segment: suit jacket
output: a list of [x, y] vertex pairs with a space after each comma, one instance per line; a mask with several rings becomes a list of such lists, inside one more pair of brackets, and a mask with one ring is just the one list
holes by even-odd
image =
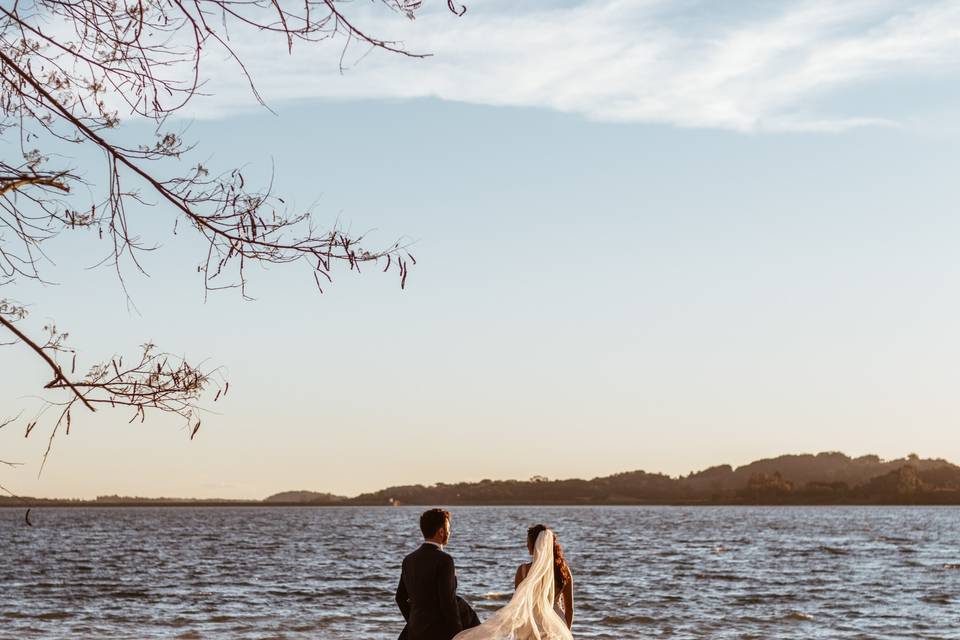
[[401, 637], [410, 640], [450, 640], [463, 629], [457, 595], [457, 581], [452, 557], [434, 545], [426, 543], [403, 559], [401, 576], [396, 594], [396, 601], [407, 623]]
[[[481, 622], [477, 614], [466, 600], [460, 596], [457, 596], [457, 600], [460, 618], [465, 630], [474, 627], [479, 626]], [[405, 625], [397, 640], [409, 640], [409, 631], [407, 626]]]

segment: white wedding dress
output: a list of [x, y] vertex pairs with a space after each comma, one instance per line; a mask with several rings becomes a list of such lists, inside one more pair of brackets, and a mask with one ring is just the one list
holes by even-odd
[[510, 602], [479, 626], [464, 631], [456, 635], [454, 640], [573, 640], [572, 634], [555, 608], [556, 600], [553, 551], [554, 545], [554, 534], [546, 529], [537, 536], [532, 564], [526, 576], [518, 586]]

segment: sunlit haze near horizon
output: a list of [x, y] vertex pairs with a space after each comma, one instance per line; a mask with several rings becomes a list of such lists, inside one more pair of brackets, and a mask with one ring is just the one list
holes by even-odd
[[[143, 341], [222, 369], [231, 391], [206, 414], [194, 441], [178, 419], [149, 414], [144, 424], [123, 410], [75, 414], [69, 435], [58, 434], [43, 473], [37, 476], [49, 433], [49, 418], [24, 439], [24, 419], [0, 429], [0, 459], [25, 463], [16, 469], [0, 468], [0, 484], [18, 494], [43, 497], [120, 495], [260, 498], [282, 490], [305, 489], [351, 495], [392, 485], [544, 476], [588, 478], [637, 469], [674, 475], [788, 453], [831, 451], [895, 458], [911, 453], [960, 461], [960, 328], [960, 183], [955, 176], [960, 139], [960, 9], [950, 2], [738, 3], [735, 12], [707, 2], [586, 2], [471, 4], [462, 19], [437, 6], [415, 21], [373, 11], [369, 19], [411, 48], [436, 54], [420, 61], [376, 52], [340, 73], [338, 44], [294, 48], [292, 60], [244, 41], [255, 81], [275, 114], [252, 103], [238, 69], [215, 60], [215, 80], [182, 126], [199, 147], [183, 163], [225, 170], [242, 163], [251, 182], [269, 180], [293, 209], [313, 208], [318, 225], [348, 228], [374, 250], [403, 240], [417, 260], [404, 291], [395, 272], [336, 270], [321, 296], [305, 265], [276, 265], [249, 271], [250, 302], [231, 290], [205, 295], [198, 269], [204, 246], [165, 206], [145, 207], [132, 217], [142, 238], [163, 245], [142, 259], [149, 278], [126, 264], [127, 303], [115, 272], [95, 265], [107, 250], [93, 232], [72, 232], [51, 247], [50, 285], [24, 284], [3, 295], [28, 304], [32, 314], [19, 326], [35, 334], [53, 320], [78, 350], [79, 370], [113, 354], [133, 356]], [[50, 370], [25, 348], [0, 348], [0, 418], [35, 413]], [[81, 155], [76, 165], [93, 183], [103, 167], [100, 155]], [[132, 122], [116, 135], [131, 141], [148, 130]]]

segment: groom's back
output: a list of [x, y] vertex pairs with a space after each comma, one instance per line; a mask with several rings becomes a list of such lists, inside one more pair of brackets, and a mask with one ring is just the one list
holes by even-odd
[[[402, 565], [402, 581], [410, 607], [407, 629], [407, 637], [411, 640], [449, 640], [457, 630], [456, 626], [451, 628], [450, 612], [445, 610], [450, 608], [450, 603], [442, 601], [446, 594], [455, 593], [456, 585], [452, 558], [445, 552], [433, 545], [425, 544], [404, 558]], [[455, 607], [452, 615], [457, 616]]]

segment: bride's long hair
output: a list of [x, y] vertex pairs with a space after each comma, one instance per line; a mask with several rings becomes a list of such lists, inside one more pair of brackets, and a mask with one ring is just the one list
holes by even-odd
[[[572, 580], [571, 574], [558, 539], [556, 532], [553, 532], [554, 538], [553, 550], [554, 562], [554, 574], [555, 586], [557, 593], [562, 592], [566, 584]], [[540, 533], [548, 529], [546, 525], [542, 524], [538, 524], [529, 528], [527, 534], [527, 538], [528, 548], [532, 551]]]

